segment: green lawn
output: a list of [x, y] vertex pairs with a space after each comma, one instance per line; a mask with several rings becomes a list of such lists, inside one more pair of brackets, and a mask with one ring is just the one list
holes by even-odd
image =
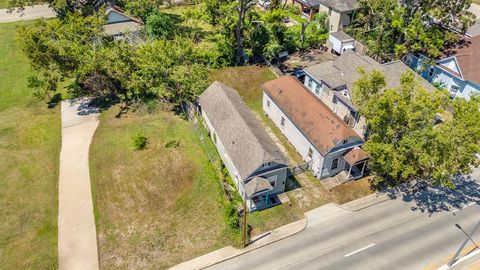
[[[202, 147], [191, 123], [170, 112], [160, 112], [143, 116], [131, 113], [116, 119], [118, 107], [113, 107], [101, 115], [101, 120], [91, 146], [90, 163], [97, 225], [98, 241], [101, 269], [164, 269], [184, 261], [204, 254], [232, 243], [232, 235], [223, 219], [223, 214], [219, 201], [222, 197], [221, 187], [214, 169]], [[142, 134], [148, 138], [147, 150], [135, 151], [132, 145], [132, 137], [137, 134]], [[176, 139], [180, 144], [179, 148], [166, 148], [165, 143]]]
[[0, 8], [7, 8], [8, 6], [9, 0], [0, 0]]
[[32, 96], [32, 92], [26, 86], [26, 77], [31, 71], [26, 59], [19, 50], [15, 42], [15, 34], [16, 24], [0, 24], [0, 162], [0, 269], [53, 269], [57, 267], [57, 197], [58, 163], [61, 140], [60, 108], [48, 109], [45, 101], [41, 101]]

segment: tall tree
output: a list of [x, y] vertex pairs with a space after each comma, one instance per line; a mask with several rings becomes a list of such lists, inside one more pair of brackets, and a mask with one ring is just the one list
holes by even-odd
[[236, 58], [237, 64], [242, 65], [244, 64], [246, 59], [245, 55], [244, 44], [244, 30], [245, 20], [247, 13], [255, 4], [257, 0], [237, 0], [237, 7], [236, 7], [238, 14], [235, 31], [236, 43], [235, 51], [236, 53]]
[[408, 52], [419, 52], [434, 58], [438, 57], [445, 42], [454, 42], [457, 37], [450, 29], [457, 29], [464, 32], [474, 21], [475, 16], [467, 10], [472, 0], [407, 0], [402, 2], [393, 0], [360, 0], [360, 9], [356, 14], [349, 31], [358, 39], [365, 43], [371, 52], [378, 58], [385, 61], [404, 56]]
[[[402, 76], [400, 87], [384, 90], [385, 80], [382, 74], [378, 72], [368, 73], [362, 72], [362, 78], [355, 84], [353, 93], [355, 101], [363, 101], [358, 103], [361, 114], [366, 118], [368, 127], [368, 137], [364, 147], [371, 157], [371, 165], [375, 175], [374, 181], [378, 184], [392, 186], [402, 183], [418, 180], [449, 187], [453, 187], [452, 176], [461, 173], [468, 173], [473, 165], [479, 165], [474, 155], [480, 151], [480, 99], [475, 97], [468, 101], [460, 99], [450, 100], [447, 93], [440, 91], [428, 92], [416, 81], [412, 73], [408, 73]], [[434, 124], [435, 120], [439, 115], [443, 115], [444, 123]]]

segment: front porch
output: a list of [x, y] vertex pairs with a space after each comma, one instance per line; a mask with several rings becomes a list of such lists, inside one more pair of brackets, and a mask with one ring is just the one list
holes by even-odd
[[368, 163], [369, 157], [361, 148], [356, 147], [342, 155], [345, 161], [344, 170], [333, 176], [321, 180], [323, 186], [328, 190], [330, 190], [337, 186], [349, 181], [358, 179], [363, 178], [366, 172], [366, 168]]
[[310, 21], [314, 19], [315, 14], [319, 12], [319, 3], [314, 0], [292, 0], [293, 4], [298, 6], [300, 11], [301, 15]]
[[247, 206], [250, 212], [265, 209], [276, 205], [281, 204], [281, 202], [276, 194], [271, 192], [274, 190], [272, 185], [266, 178], [260, 177], [255, 177], [244, 185], [246, 198], [245, 198]]
[[281, 200], [278, 198], [277, 194], [271, 194], [266, 193], [266, 194], [256, 196], [251, 198], [247, 200], [247, 206], [249, 210], [249, 212], [262, 210], [278, 205], [282, 204]]

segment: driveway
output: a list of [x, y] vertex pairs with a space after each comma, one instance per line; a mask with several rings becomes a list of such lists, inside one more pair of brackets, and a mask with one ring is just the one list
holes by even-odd
[[94, 270], [99, 268], [96, 237], [96, 232], [88, 164], [89, 148], [92, 137], [98, 125], [98, 110], [88, 106], [88, 100], [73, 100], [62, 102], [62, 147], [60, 155], [59, 194], [58, 242], [59, 270], [75, 270], [85, 269]]
[[23, 10], [16, 10], [10, 11], [7, 9], [0, 9], [0, 23], [4, 23], [20, 21], [31, 20], [43, 18], [51, 18], [56, 17], [56, 13], [46, 4], [42, 5], [37, 5], [25, 7]]

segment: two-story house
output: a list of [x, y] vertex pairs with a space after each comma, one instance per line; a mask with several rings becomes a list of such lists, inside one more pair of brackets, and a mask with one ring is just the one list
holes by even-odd
[[267, 82], [262, 85], [263, 91], [263, 109], [265, 113], [279, 129], [309, 166], [317, 178], [322, 179], [344, 173], [346, 179], [356, 179], [363, 176], [369, 159], [368, 155], [362, 150], [363, 139], [359, 136], [326, 105], [320, 100], [299, 81], [295, 77], [287, 75]]
[[430, 82], [439, 84], [439, 86], [447, 89], [450, 93], [451, 97], [460, 97], [468, 99], [472, 94], [480, 94], [480, 35], [473, 37], [464, 39], [452, 47], [445, 50], [443, 57], [439, 60], [433, 61], [422, 55], [417, 56], [409, 54], [404, 62], [424, 78]]
[[266, 132], [263, 126], [251, 111], [247, 108], [242, 99], [235, 90], [219, 82], [214, 82], [199, 96], [199, 102], [201, 114], [208, 129], [211, 138], [241, 197], [245, 200], [250, 211], [259, 210], [275, 205], [280, 202], [276, 195], [284, 192], [288, 165], [285, 157], [281, 151]]
[[[356, 107], [352, 98], [353, 84], [361, 77], [358, 72], [358, 68], [362, 68], [368, 72], [375, 70], [381, 71], [385, 76], [387, 88], [392, 88], [400, 85], [400, 77], [407, 72], [412, 72], [405, 64], [400, 61], [396, 61], [384, 64], [380, 64], [370, 57], [365, 55], [361, 55], [351, 50], [347, 50], [340, 56], [337, 59], [328, 61], [308, 67], [304, 69], [305, 73], [304, 85], [319, 99], [324, 103], [334, 112], [350, 127], [359, 135], [363, 137], [366, 130], [366, 123], [365, 118], [360, 115]], [[419, 76], [417, 74], [417, 78], [427, 90], [434, 91], [435, 87]]]
[[360, 6], [357, 0], [292, 0], [293, 4], [298, 6], [301, 12], [304, 16], [310, 20], [312, 20], [316, 14], [320, 12], [324, 12], [328, 14], [329, 22], [329, 32], [336, 32], [341, 30], [350, 24], [353, 16], [354, 11], [360, 7]]

